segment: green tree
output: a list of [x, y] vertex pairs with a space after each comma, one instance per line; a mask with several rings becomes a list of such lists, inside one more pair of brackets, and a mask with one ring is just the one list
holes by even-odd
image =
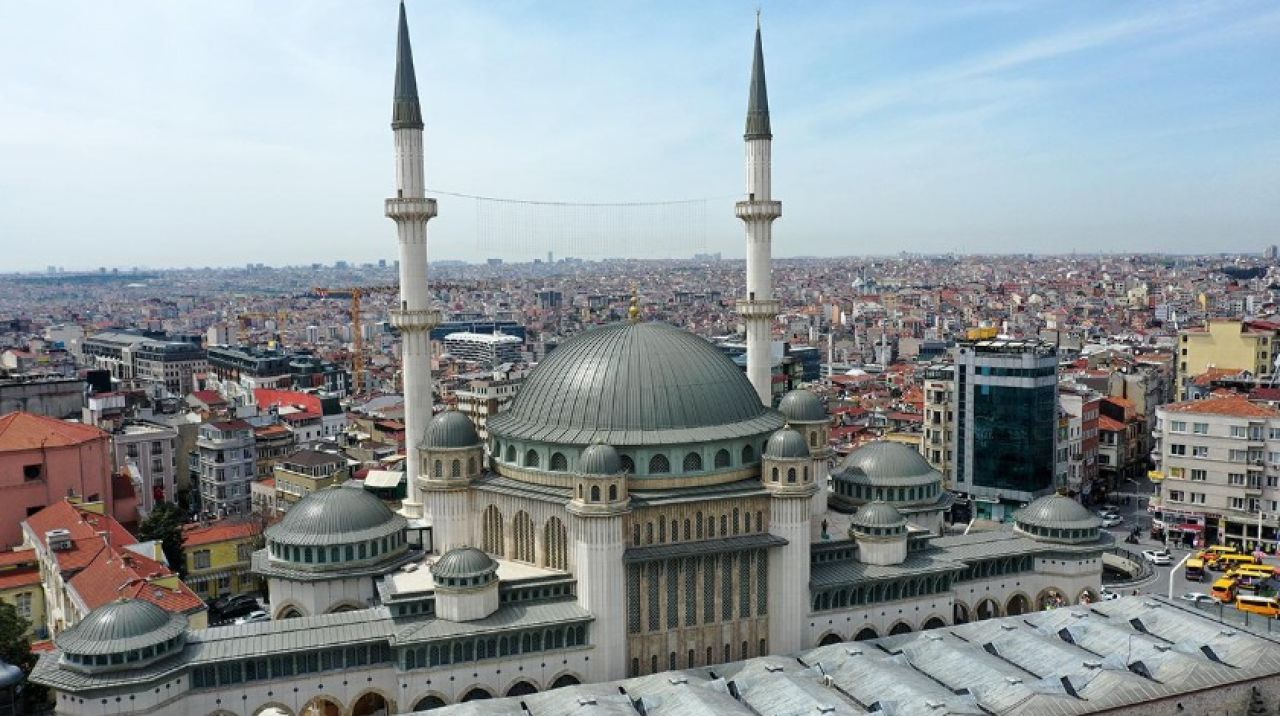
[[[31, 652], [30, 643], [27, 632], [31, 625], [29, 621], [21, 616], [14, 605], [0, 601], [0, 660], [19, 667], [25, 675], [29, 676], [37, 660], [37, 656]], [[23, 692], [19, 702], [19, 713], [36, 713], [43, 710], [42, 705], [46, 702], [47, 691], [45, 687], [29, 683], [23, 686]]]
[[184, 541], [182, 527], [185, 522], [185, 515], [181, 508], [171, 503], [158, 503], [139, 527], [139, 539], [143, 541], [154, 540], [159, 541], [170, 568], [177, 572], [182, 579], [186, 577], [186, 565], [184, 553]]

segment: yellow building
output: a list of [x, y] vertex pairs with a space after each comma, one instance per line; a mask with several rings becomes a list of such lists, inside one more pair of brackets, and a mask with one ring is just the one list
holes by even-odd
[[264, 525], [260, 519], [253, 519], [230, 521], [225, 520], [190, 526], [184, 530], [184, 545], [187, 568], [186, 582], [199, 596], [207, 601], [213, 598], [259, 592], [257, 580], [250, 572], [252, 552], [260, 546]]
[[341, 455], [307, 449], [301, 449], [288, 456], [274, 467], [276, 509], [280, 512], [286, 512], [292, 505], [313, 492], [344, 482], [351, 476], [346, 457]]
[[14, 550], [0, 553], [0, 601], [14, 605], [19, 615], [31, 624], [26, 635], [35, 640], [47, 638], [47, 629], [45, 625], [45, 603], [38, 557], [34, 550]]
[[1227, 319], [1216, 319], [1208, 322], [1207, 327], [1185, 330], [1180, 333], [1177, 360], [1177, 383], [1178, 401], [1187, 399], [1187, 383], [1210, 369], [1240, 371], [1248, 370], [1256, 376], [1271, 374], [1273, 370], [1273, 362], [1280, 351], [1280, 332], [1273, 324]]

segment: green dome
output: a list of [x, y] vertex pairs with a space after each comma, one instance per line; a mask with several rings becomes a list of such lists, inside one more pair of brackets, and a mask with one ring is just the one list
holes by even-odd
[[461, 413], [455, 410], [448, 410], [435, 416], [429, 421], [421, 447], [427, 449], [444, 449], [467, 448], [479, 446], [481, 441], [471, 420]]
[[582, 451], [578, 464], [578, 470], [581, 474], [590, 475], [615, 475], [621, 470], [621, 462], [618, 453], [611, 445], [597, 443], [589, 446]]
[[668, 445], [761, 436], [783, 426], [781, 414], [764, 407], [741, 369], [711, 343], [691, 333], [661, 322], [615, 323], [584, 332], [560, 345], [530, 373], [508, 410], [489, 419], [488, 430], [497, 440], [522, 440], [583, 446], [602, 441], [615, 446]]
[[921, 482], [941, 481], [941, 477], [915, 448], [898, 442], [877, 440], [856, 449], [844, 460], [842, 471], [864, 474], [870, 484], [912, 485]]
[[1075, 500], [1064, 495], [1052, 494], [1035, 500], [1014, 514], [1014, 522], [1043, 528], [1064, 529], [1095, 529], [1101, 525], [1101, 519]]
[[84, 619], [55, 637], [55, 645], [64, 652], [80, 655], [96, 655], [122, 653], [163, 643], [185, 632], [188, 623], [185, 615], [171, 613], [148, 601], [133, 599], [119, 599], [91, 611]]
[[776, 431], [768, 440], [764, 455], [769, 458], [806, 458], [810, 456], [810, 452], [804, 437], [799, 433], [788, 426]]
[[898, 528], [905, 527], [907, 521], [894, 506], [885, 502], [872, 502], [864, 505], [856, 512], [851, 521], [853, 528], [857, 530], [864, 528]]
[[392, 512], [380, 499], [362, 489], [336, 486], [311, 493], [291, 507], [280, 522], [267, 529], [268, 540], [290, 545], [332, 545], [363, 541], [389, 535], [404, 529], [407, 524], [405, 518]]
[[815, 395], [807, 390], [801, 389], [795, 389], [784, 395], [777, 407], [789, 421], [800, 423], [826, 422], [830, 419], [827, 411], [821, 400]]
[[465, 579], [476, 577], [488, 576], [496, 573], [497, 563], [488, 555], [475, 547], [460, 547], [448, 551], [433, 563], [430, 570], [435, 579]]

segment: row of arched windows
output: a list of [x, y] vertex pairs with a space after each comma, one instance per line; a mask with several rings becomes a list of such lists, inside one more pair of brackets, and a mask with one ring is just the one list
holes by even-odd
[[[537, 469], [542, 466], [543, 456], [538, 450], [529, 447], [521, 456], [516, 445], [509, 444], [504, 447], [497, 442], [493, 453], [507, 463]], [[695, 473], [706, 470], [703, 454], [696, 451], [688, 451], [681, 460], [680, 466], [683, 473]], [[660, 453], [651, 456], [647, 464], [648, 474], [668, 474], [672, 472], [671, 458], [665, 454]], [[570, 469], [568, 459], [564, 452], [556, 451], [549, 454], [547, 470], [554, 472], [566, 472]], [[712, 461], [714, 469], [732, 468], [732, 455], [729, 449], [721, 448], [714, 453]], [[756, 461], [756, 451], [752, 445], [744, 445], [740, 452], [740, 465], [749, 465]], [[635, 474], [635, 463], [631, 455], [620, 454], [621, 469], [625, 473]], [[435, 462], [434, 473], [438, 478], [443, 476], [443, 467], [440, 461]], [[461, 469], [456, 460], [450, 469]]]
[[813, 596], [813, 610], [818, 611], [885, 602], [949, 592], [952, 578], [948, 575], [941, 575], [906, 579], [860, 586], [826, 590]]
[[935, 484], [912, 487], [874, 487], [837, 479], [834, 488], [837, 494], [855, 499], [867, 501], [913, 502], [936, 498], [940, 493], [941, 489], [940, 485]]
[[[697, 649], [688, 649], [684, 656], [683, 668], [692, 668], [696, 666], [708, 666], [732, 661], [735, 657], [731, 643], [724, 643], [722, 651], [718, 650], [711, 646], [706, 646], [704, 659], [700, 664], [696, 662]], [[656, 654], [650, 655], [648, 661], [649, 675], [664, 670], [676, 670], [681, 668], [676, 651], [670, 651], [664, 665]], [[736, 654], [736, 659], [746, 659], [752, 656], [763, 656], [768, 655], [766, 639], [762, 638], [758, 640], [758, 648], [754, 654], [750, 653], [750, 641], [744, 639], [741, 643]], [[629, 677], [640, 676], [642, 660], [637, 657], [632, 657]], [[722, 659], [716, 660], [717, 655], [722, 655]]]
[[682, 522], [678, 519], [649, 521], [642, 525], [638, 522], [632, 525], [632, 546], [705, 539], [763, 532], [765, 528], [762, 511], [758, 510], [754, 512], [754, 524], [752, 513], [735, 507], [731, 510], [717, 515], [709, 515], [704, 519], [702, 511], [697, 511], [692, 519], [685, 517]]
[[557, 649], [572, 648], [586, 644], [586, 626], [579, 624], [561, 626], [540, 630], [519, 632], [508, 635], [481, 637], [404, 649], [402, 658], [403, 668], [408, 669], [424, 668], [506, 657]]
[[1031, 571], [1034, 569], [1034, 558], [1030, 555], [1020, 557], [1008, 557], [974, 562], [958, 575], [957, 581], [968, 581]]
[[[797, 483], [797, 467], [789, 467], [786, 471], [786, 483]], [[776, 483], [780, 483], [780, 468], [776, 466], [771, 469], [771, 482]], [[803, 466], [802, 469], [803, 480], [807, 482], [809, 479], [809, 466]]]
[[403, 533], [397, 532], [390, 535], [363, 542], [339, 545], [319, 546], [307, 546], [291, 545], [273, 541], [268, 541], [268, 553], [274, 559], [301, 564], [338, 564], [377, 557], [398, 550], [406, 544]]
[[563, 521], [556, 517], [549, 518], [543, 527], [542, 544], [542, 561], [536, 559], [535, 525], [529, 514], [522, 510], [517, 512], [512, 522], [512, 541], [509, 553], [505, 539], [505, 525], [502, 513], [495, 505], [489, 505], [482, 514], [481, 548], [486, 552], [501, 558], [508, 558], [518, 561], [540, 564], [553, 569], [568, 570], [568, 549], [567, 532]]
[[[461, 459], [453, 459], [448, 464], [448, 476], [452, 478], [458, 478], [463, 476]], [[444, 461], [440, 459], [435, 459], [432, 468], [432, 476], [436, 478], [445, 478], [445, 465]], [[467, 458], [466, 463], [467, 476], [476, 474], [476, 458], [473, 456]]]
[[[581, 483], [577, 487], [577, 495], [579, 500], [594, 503], [601, 503], [602, 495], [601, 485], [593, 485], [587, 491]], [[617, 484], [609, 484], [607, 490], [608, 500], [611, 502], [618, 500], [619, 493]]]

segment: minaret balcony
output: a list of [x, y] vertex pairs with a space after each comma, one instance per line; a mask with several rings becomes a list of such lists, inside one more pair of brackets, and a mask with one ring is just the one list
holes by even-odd
[[755, 318], [771, 320], [780, 313], [780, 303], [776, 300], [739, 299], [736, 303], [737, 313], [744, 318], [750, 319]]
[[748, 200], [735, 203], [735, 216], [744, 221], [771, 221], [778, 218], [782, 215], [781, 202], [777, 201]]
[[390, 324], [402, 330], [415, 330], [424, 331], [433, 328], [441, 323], [441, 315], [438, 310], [430, 309], [419, 310], [399, 309], [392, 309], [390, 313]]
[[385, 201], [385, 213], [387, 217], [397, 221], [418, 219], [427, 220], [437, 216], [437, 209], [436, 200], [429, 198], [390, 198]]

